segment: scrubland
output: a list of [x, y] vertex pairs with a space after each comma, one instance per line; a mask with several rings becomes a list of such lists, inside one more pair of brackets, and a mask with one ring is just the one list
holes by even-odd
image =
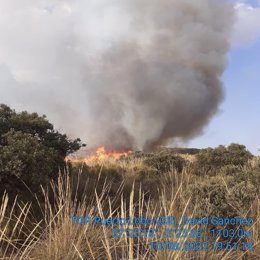
[[[259, 201], [260, 187], [260, 158], [252, 155], [241, 145], [233, 144], [228, 147], [220, 146], [214, 149], [205, 149], [192, 154], [176, 154], [174, 150], [168, 149], [162, 149], [150, 153], [136, 152], [116, 160], [110, 159], [95, 162], [91, 165], [67, 163], [66, 168], [61, 170], [58, 180], [52, 180], [49, 185], [41, 187], [40, 191], [24, 197], [20, 194], [12, 198], [5, 192], [0, 200], [0, 259], [140, 259], [260, 259], [260, 205]], [[232, 241], [239, 242], [253, 242], [253, 250], [158, 250], [152, 250], [150, 242], [164, 240], [183, 242], [191, 238], [151, 238], [143, 236], [131, 238], [124, 234], [120, 237], [112, 238], [112, 226], [83, 224], [72, 224], [71, 216], [98, 216], [106, 218], [113, 217], [141, 217], [154, 218], [158, 216], [174, 216], [179, 219], [184, 215], [191, 217], [209, 216], [232, 217], [253, 217], [253, 225], [247, 227], [252, 233], [252, 237], [243, 237]], [[193, 229], [199, 229], [199, 225], [191, 227], [187, 225], [182, 228]], [[215, 237], [214, 241], [225, 241], [224, 237]], [[155, 223], [148, 227], [148, 229], [158, 228]], [[195, 239], [195, 241], [205, 241], [205, 237]], [[206, 234], [210, 233], [211, 226], [207, 226]], [[239, 229], [238, 225], [233, 227], [229, 226], [225, 228]], [[163, 229], [168, 225], [159, 227]]]

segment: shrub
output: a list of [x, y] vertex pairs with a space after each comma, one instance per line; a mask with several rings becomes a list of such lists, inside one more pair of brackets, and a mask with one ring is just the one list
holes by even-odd
[[241, 181], [239, 179], [230, 176], [224, 179], [223, 177], [218, 176], [216, 177], [212, 177], [208, 179], [201, 182], [197, 182], [193, 184], [188, 185], [184, 197], [187, 199], [189, 196], [191, 199], [191, 203], [189, 206], [196, 209], [196, 215], [201, 216], [205, 216], [214, 215], [227, 217], [240, 216], [247, 213], [258, 193], [258, 187], [256, 186], [249, 180]]
[[158, 173], [166, 173], [175, 169], [180, 172], [183, 168], [185, 164], [185, 160], [179, 156], [174, 155], [170, 153], [158, 152], [160, 153], [156, 153], [152, 154], [149, 156], [144, 160], [144, 163], [151, 167], [152, 167], [157, 170]]
[[214, 149], [210, 148], [204, 149], [199, 152], [196, 156], [196, 161], [192, 165], [191, 169], [194, 174], [200, 175], [204, 175], [206, 174], [211, 175], [215, 175], [222, 167], [232, 165], [232, 167], [239, 166], [244, 166], [248, 161], [248, 160], [253, 158], [253, 155], [248, 151], [244, 145], [236, 144], [232, 144], [227, 147], [221, 146]]

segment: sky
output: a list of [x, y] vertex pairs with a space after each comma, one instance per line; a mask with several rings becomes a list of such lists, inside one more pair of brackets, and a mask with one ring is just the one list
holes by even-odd
[[232, 42], [232, 46], [229, 52], [228, 59], [229, 57], [228, 65], [222, 79], [224, 83], [225, 93], [225, 99], [220, 107], [220, 111], [212, 120], [208, 126], [204, 130], [204, 134], [190, 141], [189, 146], [202, 148], [205, 147], [215, 147], [220, 144], [227, 145], [233, 142], [244, 144], [254, 154], [259, 155], [260, 143], [260, 65], [260, 1], [245, 1], [237, 3], [238, 20], [236, 24]]
[[[80, 73], [77, 69], [79, 57], [76, 58], [72, 55], [82, 54], [91, 60], [91, 55], [83, 50], [86, 46], [93, 49], [103, 48], [103, 46], [111, 35], [124, 36], [124, 32], [127, 31], [128, 25], [122, 26], [113, 17], [116, 7], [112, 5], [104, 17], [96, 1], [89, 0], [88, 4], [81, 4], [86, 2], [80, 0], [74, 1], [88, 8], [83, 10], [77, 9], [78, 16], [88, 19], [89, 27], [81, 27], [81, 23], [85, 24], [83, 20], [70, 20], [71, 8], [68, 1], [48, 0], [31, 1], [27, 0], [0, 0], [0, 103], [6, 103], [18, 110], [36, 110], [40, 113], [45, 113], [46, 109], [40, 100], [33, 100], [35, 106], [30, 106], [33, 97], [26, 95], [26, 91], [32, 92], [37, 91], [40, 98], [47, 101], [50, 97], [46, 95], [47, 91], [43, 92], [40, 87], [63, 83], [64, 98], [68, 104], [75, 102], [81, 103], [84, 110], [84, 95], [71, 95], [71, 84], [83, 84], [77, 80]], [[225, 99], [221, 104], [218, 112], [204, 129], [202, 134], [189, 142], [185, 146], [202, 148], [207, 147], [214, 147], [221, 144], [227, 145], [233, 142], [244, 144], [253, 153], [259, 155], [260, 143], [260, 31], [260, 0], [248, 1], [234, 0], [236, 19], [232, 35], [231, 46], [228, 56], [228, 65], [222, 77], [225, 94]], [[48, 107], [50, 121], [57, 122], [58, 127], [62, 128], [61, 122], [70, 117], [77, 117], [76, 112], [71, 109], [66, 113], [61, 114], [56, 113], [57, 107], [64, 112], [67, 108], [56, 102], [52, 107]], [[77, 50], [72, 53], [70, 49], [61, 49], [59, 43], [67, 43], [70, 48], [75, 43], [70, 41], [69, 32], [77, 35], [77, 31], [71, 31], [72, 23], [78, 23], [74, 28], [86, 32], [86, 36], [92, 34], [92, 38], [82, 38]], [[12, 96], [12, 92], [18, 82], [22, 82], [21, 86], [25, 91]], [[67, 66], [58, 67], [60, 63], [56, 61], [58, 55], [66, 57]], [[72, 123], [68, 128], [62, 129], [69, 133], [75, 131]], [[60, 95], [54, 89], [50, 89], [49, 93], [54, 96]], [[38, 59], [42, 61], [35, 70], [34, 66]], [[32, 84], [31, 78], [38, 78], [37, 84]], [[56, 76], [51, 79], [52, 71], [58, 72]], [[49, 15], [48, 20], [44, 17], [55, 12], [55, 18]], [[93, 16], [93, 9], [98, 13], [97, 17]], [[5, 89], [6, 84], [10, 85], [10, 90]], [[102, 23], [97, 23], [102, 15]], [[67, 78], [68, 71], [72, 76]], [[96, 35], [96, 31], [104, 33]], [[108, 30], [110, 35], [105, 35]], [[30, 37], [24, 37], [29, 33]], [[84, 127], [88, 127], [83, 121]], [[11, 24], [9, 18], [13, 19]], [[30, 20], [25, 18], [30, 16]], [[56, 37], [60, 41], [55, 41]], [[92, 43], [91, 39], [96, 39]], [[42, 74], [37, 74], [39, 70]], [[83, 14], [86, 10], [90, 11]], [[62, 75], [63, 80], [59, 79]]]

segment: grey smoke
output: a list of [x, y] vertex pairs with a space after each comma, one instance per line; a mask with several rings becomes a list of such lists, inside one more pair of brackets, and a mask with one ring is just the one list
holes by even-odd
[[172, 142], [178, 139], [187, 140], [201, 133], [203, 128], [216, 113], [223, 98], [223, 86], [220, 78], [225, 68], [231, 28], [233, 23], [233, 7], [225, 1], [213, 0], [118, 0], [110, 1], [106, 0], [86, 1], [76, 0], [73, 4], [69, 1], [46, 1], [46, 5], [39, 5], [32, 1], [32, 6], [15, 8], [6, 2], [10, 15], [0, 21], [1, 39], [0, 44], [0, 101], [22, 109], [34, 110], [45, 114], [60, 127], [74, 136], [80, 136], [92, 147], [104, 145], [109, 149], [129, 149], [138, 148], [149, 149]]

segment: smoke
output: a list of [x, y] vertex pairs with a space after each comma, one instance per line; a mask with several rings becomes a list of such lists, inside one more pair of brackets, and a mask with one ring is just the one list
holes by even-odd
[[0, 101], [18, 108], [44, 113], [62, 129], [72, 135], [81, 137], [91, 147], [103, 145], [110, 149], [127, 149], [140, 148], [149, 149], [181, 139], [185, 141], [201, 133], [204, 127], [218, 110], [219, 105], [223, 98], [223, 86], [220, 78], [225, 68], [230, 33], [233, 22], [233, 7], [226, 2], [217, 0], [121, 0], [64, 1], [35, 1], [7, 0], [0, 4], [1, 15], [0, 22]]

